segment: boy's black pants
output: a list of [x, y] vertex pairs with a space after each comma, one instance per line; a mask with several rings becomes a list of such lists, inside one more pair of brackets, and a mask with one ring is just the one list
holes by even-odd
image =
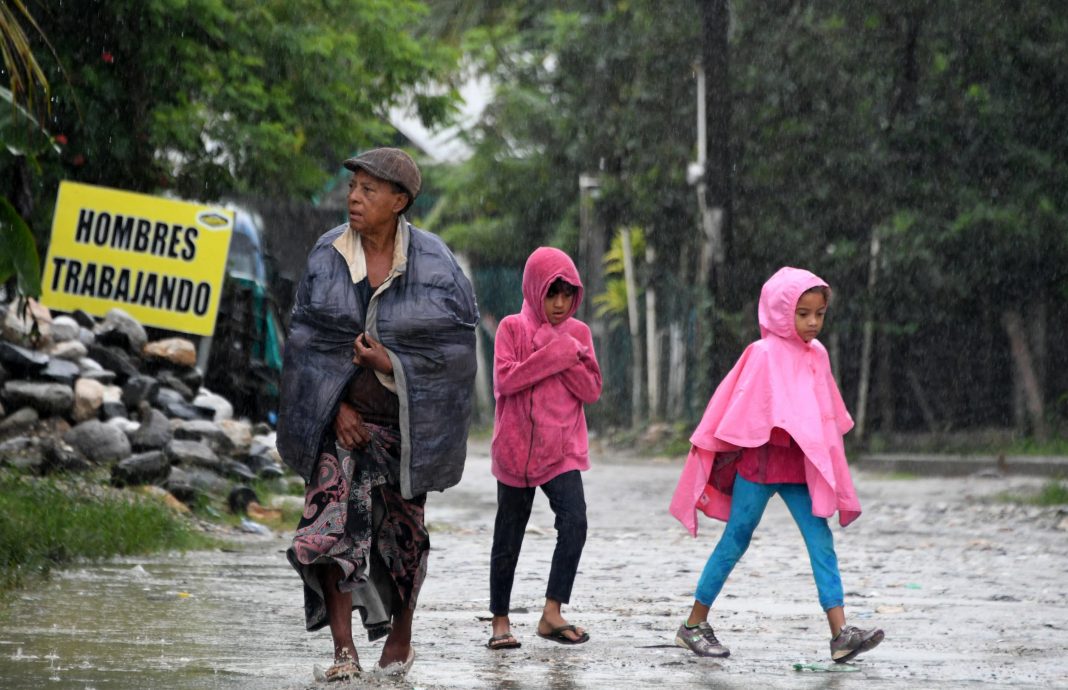
[[[587, 533], [586, 507], [581, 474], [577, 469], [559, 475], [541, 486], [555, 515], [557, 541], [552, 560], [545, 597], [564, 603], [568, 603]], [[536, 487], [516, 488], [498, 482], [498, 506], [495, 523], [491, 559], [490, 588], [490, 612], [498, 616], [508, 615], [512, 585], [526, 527], [531, 511]]]

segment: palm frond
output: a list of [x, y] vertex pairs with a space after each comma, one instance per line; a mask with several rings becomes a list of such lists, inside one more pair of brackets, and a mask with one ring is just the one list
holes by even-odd
[[16, 103], [24, 103], [26, 107], [39, 121], [44, 119], [36, 115], [40, 110], [39, 95], [43, 95], [44, 112], [47, 112], [50, 101], [50, 87], [46, 75], [34, 55], [29, 39], [23, 27], [23, 21], [40, 33], [39, 27], [22, 0], [1, 0], [0, 5], [0, 58], [9, 77], [9, 88]]

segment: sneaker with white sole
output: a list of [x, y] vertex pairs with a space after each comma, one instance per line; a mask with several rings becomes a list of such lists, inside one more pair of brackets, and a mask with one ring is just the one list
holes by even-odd
[[683, 623], [676, 632], [675, 644], [680, 647], [687, 648], [698, 656], [707, 657], [726, 657], [730, 656], [730, 650], [720, 643], [716, 637], [711, 626], [706, 621], [702, 621], [696, 626], [692, 628]]
[[840, 631], [830, 642], [831, 658], [838, 663], [843, 663], [855, 658], [858, 654], [869, 651], [875, 647], [883, 640], [884, 634], [882, 629], [862, 630], [852, 626], [845, 626]]

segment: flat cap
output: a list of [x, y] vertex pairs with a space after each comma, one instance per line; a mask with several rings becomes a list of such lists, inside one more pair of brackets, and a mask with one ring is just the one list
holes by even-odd
[[421, 174], [415, 162], [407, 153], [400, 149], [384, 147], [369, 150], [345, 161], [344, 167], [354, 172], [361, 169], [377, 178], [396, 183], [405, 189], [412, 201], [418, 196], [421, 188]]

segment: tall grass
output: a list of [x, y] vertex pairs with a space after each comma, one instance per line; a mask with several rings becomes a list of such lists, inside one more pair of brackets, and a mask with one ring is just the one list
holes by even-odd
[[190, 522], [158, 501], [96, 484], [26, 476], [8, 471], [0, 471], [0, 592], [25, 585], [32, 579], [47, 575], [52, 568], [80, 559], [94, 559], [172, 549], [182, 550], [212, 545], [210, 538], [194, 529]]
[[996, 496], [1001, 502], [1047, 507], [1068, 505], [1068, 483], [1058, 477], [1046, 481], [1040, 488], [1029, 491], [1004, 492]]
[[1042, 488], [1039, 492], [1030, 502], [1035, 505], [1048, 506], [1068, 505], [1068, 485], [1057, 480], [1051, 480], [1044, 484]]

